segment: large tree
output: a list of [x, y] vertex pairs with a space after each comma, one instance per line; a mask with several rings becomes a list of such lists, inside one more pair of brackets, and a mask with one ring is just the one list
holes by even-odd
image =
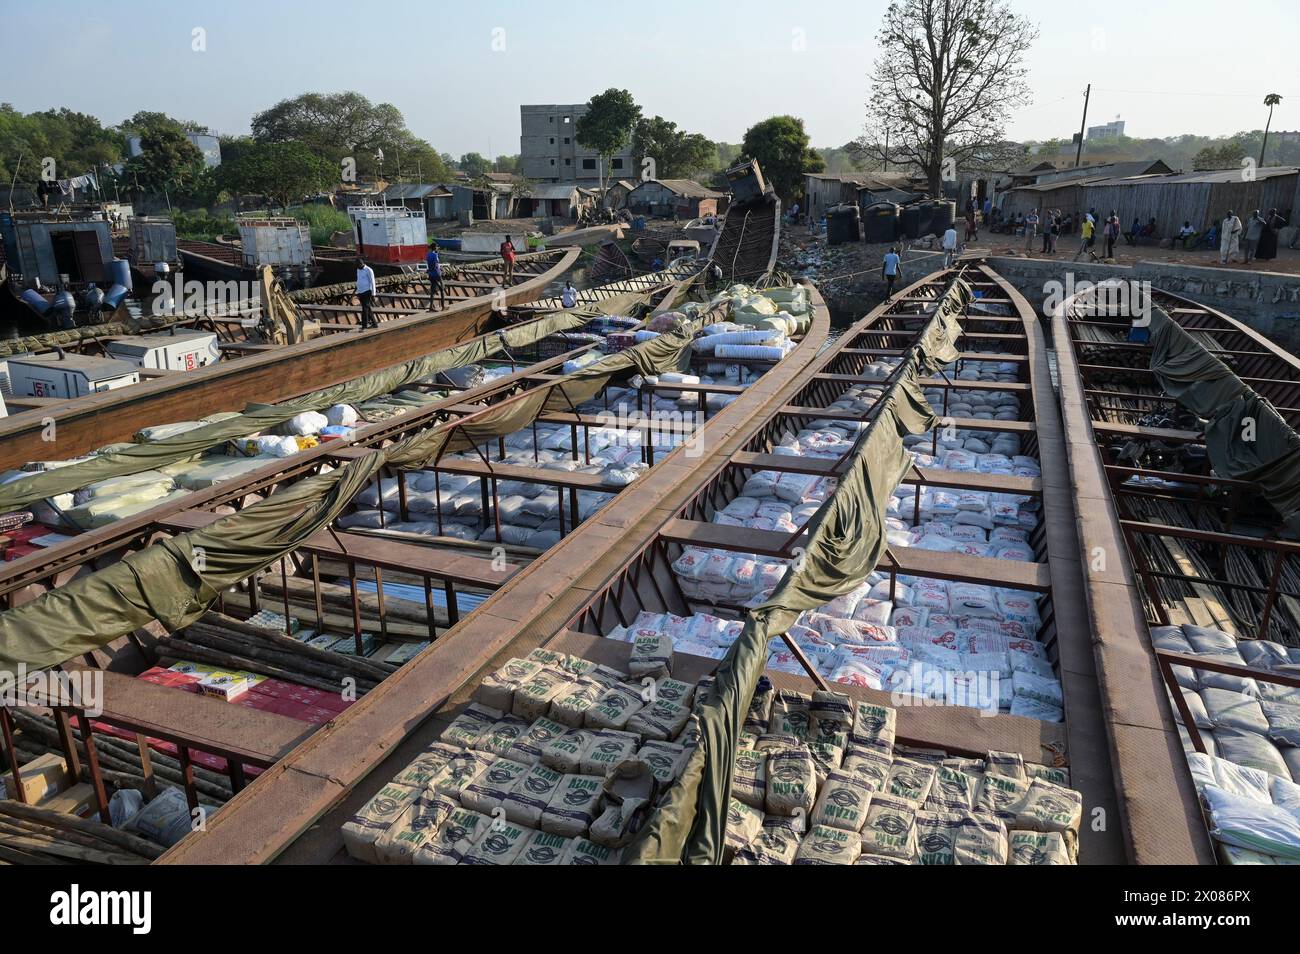
[[788, 201], [802, 193], [804, 173], [823, 171], [826, 165], [819, 153], [811, 147], [802, 119], [788, 115], [778, 115], [762, 121], [747, 129], [741, 145], [742, 157], [757, 161], [765, 178], [782, 199]]
[[329, 94], [307, 93], [281, 102], [253, 116], [251, 123], [253, 137], [261, 142], [302, 141], [318, 154], [335, 162], [350, 156], [355, 159], [359, 168], [371, 169], [376, 149], [385, 148], [386, 153], [410, 136], [401, 113], [395, 106], [387, 103], [374, 104], [362, 94], [349, 91]]
[[[914, 166], [927, 178], [931, 195], [941, 195], [945, 170], [991, 161], [1004, 144], [1003, 128], [1012, 110], [1029, 100], [1024, 58], [1038, 31], [1030, 22], [1012, 12], [1004, 0], [895, 0], [887, 10], [877, 40], [882, 51], [874, 65], [863, 150], [885, 160]], [[888, 155], [883, 149], [888, 136]]]
[[302, 142], [255, 143], [234, 160], [222, 164], [217, 171], [217, 180], [222, 188], [232, 193], [254, 193], [269, 196], [284, 208], [307, 194], [337, 183], [339, 174], [337, 166], [316, 154]]
[[485, 172], [492, 171], [492, 164], [487, 158], [476, 152], [471, 152], [462, 155], [458, 163], [459, 169], [467, 174], [472, 178], [482, 176]]
[[54, 159], [54, 178], [65, 178], [103, 169], [119, 161], [123, 153], [124, 139], [117, 131], [103, 127], [95, 117], [64, 108], [24, 114], [4, 102], [0, 107], [0, 179], [6, 187], [15, 179], [20, 186], [35, 187], [43, 172], [43, 160], [47, 157]]
[[639, 119], [634, 127], [631, 142], [636, 170], [650, 169], [643, 161], [648, 158], [653, 160], [653, 176], [660, 179], [691, 178], [717, 168], [717, 148], [713, 142], [701, 134], [679, 130], [676, 124], [659, 116]]
[[597, 152], [601, 158], [601, 184], [602, 192], [612, 156], [629, 146], [633, 129], [641, 115], [641, 110], [627, 90], [612, 88], [592, 97], [587, 104], [587, 110], [577, 121], [575, 133], [578, 144]]
[[128, 160], [125, 167], [125, 181], [133, 186], [137, 185], [145, 192], [164, 193], [170, 197], [190, 194], [201, 185], [206, 170], [202, 154], [179, 129], [163, 125], [142, 132], [140, 146], [141, 154]]

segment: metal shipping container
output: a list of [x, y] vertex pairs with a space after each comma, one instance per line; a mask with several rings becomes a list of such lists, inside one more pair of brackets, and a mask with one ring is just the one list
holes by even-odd
[[8, 362], [11, 386], [15, 395], [66, 399], [137, 384], [140, 378], [136, 367], [123, 361], [69, 353], [53, 353], [10, 358]]
[[187, 332], [187, 333], [132, 336], [117, 338], [107, 343], [107, 350], [113, 357], [143, 368], [178, 371], [196, 370], [219, 360], [220, 352], [216, 334], [208, 332]]

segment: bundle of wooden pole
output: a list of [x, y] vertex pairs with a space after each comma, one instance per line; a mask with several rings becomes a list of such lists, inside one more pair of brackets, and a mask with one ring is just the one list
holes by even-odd
[[394, 665], [362, 657], [344, 655], [317, 648], [274, 631], [260, 628], [218, 613], [209, 613], [182, 631], [160, 640], [158, 646], [161, 656], [175, 660], [188, 660], [261, 674], [332, 692], [339, 692], [351, 679], [360, 694], [368, 691], [398, 668]]
[[[135, 744], [97, 731], [94, 737], [96, 753], [105, 780], [110, 786], [144, 789], [145, 781], [139, 750]], [[47, 752], [63, 755], [57, 728], [52, 717], [21, 708], [13, 708], [10, 713], [20, 731], [14, 740], [22, 759], [28, 761]], [[233, 797], [230, 782], [225, 775], [202, 766], [192, 765], [195, 785], [201, 803], [219, 805]], [[153, 774], [158, 784], [182, 786], [183, 780], [179, 759], [161, 752], [150, 750], [150, 763]], [[81, 761], [81, 781], [90, 781], [84, 744], [77, 733], [76, 744]]]
[[0, 800], [0, 861], [12, 864], [146, 864], [163, 854], [163, 848], [140, 837], [117, 830], [101, 822], [9, 800]]

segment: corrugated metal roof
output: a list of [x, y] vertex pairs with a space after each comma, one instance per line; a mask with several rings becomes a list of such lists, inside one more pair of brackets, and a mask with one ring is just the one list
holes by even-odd
[[[1200, 171], [1167, 175], [1156, 175], [1121, 177], [1107, 177], [1090, 184], [1116, 185], [1137, 185], [1153, 182], [1162, 184], [1169, 183], [1227, 183], [1244, 181], [1242, 167], [1222, 170]], [[1268, 167], [1254, 169], [1255, 180], [1298, 174], [1300, 167]]]
[[[651, 179], [645, 181], [656, 183], [678, 195], [693, 198], [720, 198], [724, 194], [707, 188], [691, 180], [683, 179]], [[637, 188], [647, 183], [643, 182]]]
[[570, 199], [577, 188], [573, 183], [555, 183], [551, 184], [539, 184], [532, 187], [525, 193], [526, 197], [539, 200], [557, 200]]
[[403, 183], [389, 185], [383, 192], [384, 197], [391, 200], [396, 199], [421, 199], [425, 198], [435, 191], [438, 187], [428, 184]]

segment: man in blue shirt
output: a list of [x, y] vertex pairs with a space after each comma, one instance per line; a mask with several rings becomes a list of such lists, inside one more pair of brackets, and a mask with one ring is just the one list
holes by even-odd
[[896, 247], [891, 247], [890, 251], [884, 256], [882, 267], [882, 277], [887, 286], [887, 301], [892, 298], [893, 290], [898, 276], [899, 266], [901, 260]]
[[426, 257], [427, 274], [430, 288], [429, 310], [434, 310], [434, 297], [437, 293], [441, 307], [445, 307], [445, 295], [440, 260], [435, 243], [431, 242]]

